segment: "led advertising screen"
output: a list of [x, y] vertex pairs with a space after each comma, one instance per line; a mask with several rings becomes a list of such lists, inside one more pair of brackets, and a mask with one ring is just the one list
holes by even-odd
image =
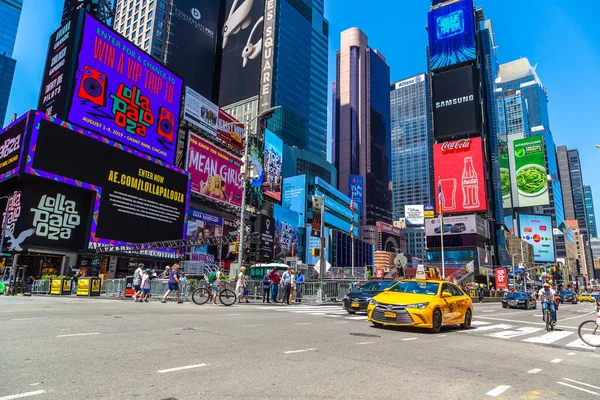
[[432, 81], [434, 132], [434, 138], [439, 139], [457, 137], [479, 132], [481, 125], [481, 111], [477, 68], [473, 65], [470, 65], [433, 75]]
[[[70, 123], [52, 119], [45, 114], [35, 113], [25, 169], [26, 173], [84, 188], [95, 192], [94, 215], [90, 235], [90, 248], [99, 243], [125, 247], [129, 243], [142, 243], [154, 241], [180, 239], [185, 237], [186, 212], [189, 194], [189, 180], [186, 172], [116, 143], [92, 132], [81, 130], [75, 131]], [[166, 256], [170, 255], [158, 252], [147, 255]]]
[[184, 115], [184, 119], [194, 125], [202, 128], [207, 132], [215, 136], [218, 124], [219, 108], [213, 103], [186, 85], [185, 90]]
[[243, 150], [244, 144], [243, 146], [244, 131], [245, 129], [243, 124], [238, 122], [235, 118], [223, 110], [219, 109], [217, 136], [220, 140], [241, 151]]
[[298, 257], [298, 242], [299, 240], [298, 217], [297, 213], [277, 204], [274, 204], [273, 209], [273, 216], [275, 224], [274, 237], [274, 259], [284, 260], [287, 257]]
[[551, 216], [539, 215], [519, 214], [519, 228], [521, 239], [532, 245], [534, 252], [534, 262], [554, 262], [555, 260], [554, 242], [553, 238], [552, 221]]
[[428, 21], [430, 64], [430, 69], [435, 70], [471, 60], [476, 59], [476, 45], [475, 41], [473, 4], [473, 0], [464, 0], [433, 10], [428, 13]]
[[[444, 217], [444, 235], [478, 234], [478, 232], [475, 215], [464, 215], [460, 216]], [[425, 223], [425, 235], [429, 237], [432, 236], [441, 236], [441, 225], [440, 218], [430, 218]], [[479, 232], [483, 237], [483, 232]]]
[[250, 179], [246, 194], [247, 204], [257, 209], [262, 208], [263, 195], [262, 186], [264, 179], [264, 151], [262, 143], [258, 139], [254, 138], [249, 141], [248, 150], [250, 163], [252, 164], [257, 172], [256, 178]]
[[219, 0], [172, 0], [171, 7], [170, 21], [167, 38], [166, 65], [178, 74], [184, 79], [185, 84], [201, 95], [209, 99], [213, 99], [214, 67], [218, 32]]
[[511, 175], [509, 161], [509, 153], [507, 143], [503, 141], [499, 141], [499, 164], [503, 206], [504, 209], [508, 209], [512, 208], [511, 193]]
[[528, 207], [533, 206], [548, 205], [550, 201], [549, 196], [548, 184], [543, 137], [541, 136], [534, 136], [534, 137], [517, 140], [512, 141], [510, 152], [510, 170], [512, 183], [511, 185], [514, 189], [512, 194], [514, 207]]
[[283, 142], [281, 139], [268, 129], [265, 129], [264, 162], [264, 179], [262, 185], [263, 194], [279, 201], [281, 200], [282, 184], [282, 164]]
[[364, 188], [364, 181], [362, 175], [349, 175], [349, 182], [350, 198], [354, 201], [356, 209], [358, 208], [361, 218], [364, 214], [363, 208], [364, 196], [363, 190]]
[[[217, 237], [221, 237], [223, 230], [223, 218], [194, 209], [190, 209], [188, 213], [187, 236], [188, 240], [198, 241], [204, 238]], [[219, 261], [220, 250], [220, 246], [194, 246], [190, 248], [188, 256], [189, 260], [211, 265]]]
[[298, 226], [305, 226], [306, 211], [307, 175], [299, 175], [283, 179], [283, 186], [282, 205], [298, 214]]
[[268, 263], [273, 260], [275, 225], [275, 221], [273, 217], [267, 216], [260, 213], [256, 220], [255, 228], [260, 234], [260, 242], [257, 246], [256, 253], [256, 262], [264, 263]]
[[223, 34], [221, 64], [221, 78], [219, 90], [219, 106], [226, 106], [259, 95], [263, 40], [264, 16], [264, 0], [255, 0], [251, 1], [225, 0], [225, 21], [222, 30]]
[[163, 66], [149, 55], [86, 13], [83, 30], [71, 103], [67, 119], [74, 124], [100, 133], [111, 140], [115, 140], [144, 153], [172, 164], [175, 158], [182, 89], [182, 80]]
[[187, 169], [191, 178], [191, 190], [196, 193], [235, 206], [241, 206], [243, 180], [240, 170], [242, 163], [239, 159], [220, 149], [208, 142], [193, 134], [190, 134], [189, 139], [187, 165]]
[[27, 114], [10, 124], [0, 131], [0, 183], [18, 173], [24, 147], [25, 132], [27, 125]]
[[463, 139], [455, 141], [434, 144], [434, 169], [436, 198], [439, 198], [440, 188], [442, 192], [442, 205], [444, 213], [457, 213], [464, 212], [485, 211], [487, 207], [483, 154], [482, 139], [479, 137], [475, 138]]

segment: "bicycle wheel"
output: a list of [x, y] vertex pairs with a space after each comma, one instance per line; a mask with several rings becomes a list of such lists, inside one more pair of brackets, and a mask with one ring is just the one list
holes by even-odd
[[236, 296], [235, 292], [229, 289], [223, 289], [219, 294], [219, 299], [221, 303], [225, 306], [229, 306], [233, 305], [236, 301]]
[[586, 344], [590, 346], [596, 347], [600, 347], [600, 326], [598, 326], [594, 320], [588, 320], [590, 321], [585, 321], [579, 326], [578, 331], [579, 336], [582, 341]]
[[210, 298], [210, 291], [206, 288], [198, 288], [192, 292], [192, 300], [195, 304], [200, 305], [202, 305], [208, 302]]
[[544, 313], [544, 318], [546, 325], [546, 329], [548, 332], [552, 329], [551, 320], [551, 315], [549, 310], [546, 310]]

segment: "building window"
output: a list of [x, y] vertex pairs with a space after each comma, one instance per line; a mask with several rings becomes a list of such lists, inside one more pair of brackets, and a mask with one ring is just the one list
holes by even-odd
[[157, 20], [156, 24], [158, 28], [164, 29], [162, 28], [164, 28], [164, 22], [160, 20]]
[[155, 32], [155, 37], [158, 38], [162, 38], [163, 36], [163, 31], [157, 29]]
[[158, 9], [157, 18], [165, 20], [164, 19], [166, 18], [166, 14], [163, 11], [159, 10]]
[[154, 41], [154, 45], [155, 47], [160, 49], [161, 47], [162, 49], [162, 42], [160, 40], [156, 39]]

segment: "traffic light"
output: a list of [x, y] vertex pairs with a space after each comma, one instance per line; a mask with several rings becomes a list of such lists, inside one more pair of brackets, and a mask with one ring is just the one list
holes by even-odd
[[320, 248], [312, 248], [312, 249], [311, 253], [313, 257], [318, 258], [320, 257]]
[[233, 249], [232, 254], [238, 254], [239, 252], [239, 242], [233, 242]]

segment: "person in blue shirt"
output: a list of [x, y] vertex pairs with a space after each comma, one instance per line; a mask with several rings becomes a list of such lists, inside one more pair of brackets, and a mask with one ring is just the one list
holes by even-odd
[[162, 303], [166, 303], [166, 299], [173, 290], [175, 292], [177, 303], [182, 304], [183, 302], [180, 297], [180, 288], [179, 265], [174, 263], [169, 274], [168, 285], [168, 289], [161, 301]]
[[270, 304], [270, 295], [271, 279], [268, 273], [264, 275], [263, 280], [263, 304], [265, 301]]
[[299, 303], [301, 303], [303, 291], [303, 284], [305, 280], [305, 278], [304, 274], [300, 271], [299, 270], [296, 279], [296, 297], [295, 301]]

